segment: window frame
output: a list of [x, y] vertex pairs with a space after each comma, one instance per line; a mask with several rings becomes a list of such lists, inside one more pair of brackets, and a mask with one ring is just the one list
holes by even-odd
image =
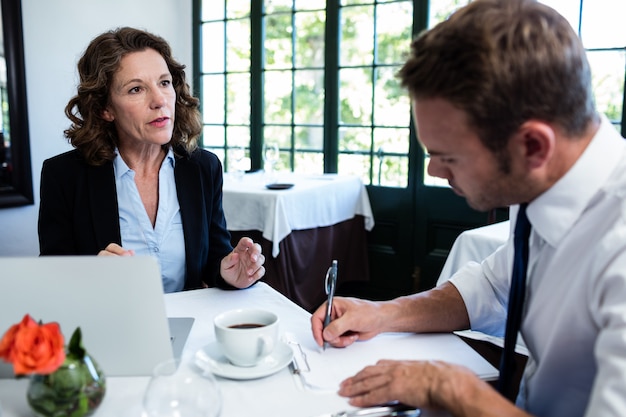
[[[369, 160], [369, 180], [365, 185], [377, 185], [379, 181], [374, 174], [374, 166], [380, 156], [406, 158], [407, 182], [402, 188], [407, 188], [411, 186], [415, 163], [416, 153], [422, 153], [420, 147], [414, 145], [414, 136], [410, 111], [407, 115], [407, 126], [395, 126], [379, 125], [373, 120], [362, 128], [370, 130], [370, 148], [361, 150], [339, 150], [340, 129], [351, 126], [340, 122], [339, 117], [340, 50], [341, 10], [341, 0], [327, 0], [325, 9], [326, 21], [325, 26], [324, 77], [323, 146], [321, 151], [324, 173], [339, 173], [339, 154], [346, 155], [354, 154], [365, 155]], [[263, 168], [264, 120], [264, 50], [263, 45], [264, 33], [263, 20], [265, 16], [263, 1], [252, 1], [250, 11], [251, 48], [250, 55], [250, 140], [249, 148], [250, 170], [257, 171]], [[202, 0], [193, 0], [193, 81], [196, 93], [203, 101], [202, 45]], [[377, 152], [374, 148], [374, 132], [376, 127], [406, 128], [409, 133], [406, 139], [409, 143], [407, 153], [389, 152]], [[413, 26], [410, 31], [412, 37], [422, 29], [416, 27], [415, 21], [427, 22], [428, 8], [427, 2], [413, 0]], [[281, 152], [289, 152], [291, 160], [289, 168], [293, 170], [295, 153], [318, 152], [304, 149], [298, 149], [294, 146], [292, 133], [292, 142], [290, 150], [281, 148]], [[405, 0], [391, 0], [387, 2], [370, 1], [373, 7]], [[373, 62], [369, 67], [372, 71], [390, 65]], [[219, 149], [225, 156], [228, 148], [228, 139]], [[224, 169], [229, 170], [228, 158], [224, 158]], [[291, 128], [307, 124], [296, 124], [292, 121]], [[223, 127], [230, 126], [225, 119]], [[201, 147], [205, 145], [201, 137]], [[206, 147], [210, 150], [217, 147]], [[224, 22], [229, 19], [225, 15]], [[225, 74], [229, 73], [226, 67]]]
[[[326, 5], [324, 80], [323, 143], [323, 173], [338, 173], [340, 154], [366, 154], [370, 161], [369, 186], [378, 186], [373, 169], [377, 156], [374, 147], [373, 131], [377, 126], [373, 119], [369, 126], [362, 126], [370, 129], [370, 149], [353, 151], [339, 150], [339, 141], [340, 129], [344, 126], [339, 119], [339, 76], [341, 68], [340, 61], [340, 15], [342, 6], [340, 0], [327, 0]], [[263, 169], [264, 119], [264, 31], [264, 1], [251, 1], [249, 20], [251, 33], [250, 66], [250, 131], [249, 154], [251, 172]], [[193, 84], [202, 104], [203, 80], [201, 69], [203, 52], [202, 47], [202, 0], [193, 0]], [[407, 138], [409, 145], [408, 154], [399, 154], [408, 158], [408, 178], [405, 187], [409, 188], [414, 181], [422, 185], [425, 175], [425, 155], [421, 147], [415, 145], [415, 131], [412, 120], [408, 121], [409, 134]], [[428, 27], [430, 0], [413, 0], [413, 36]], [[615, 124], [620, 124], [621, 135], [626, 137], [626, 88], [622, 92], [621, 120], [611, 120]], [[290, 169], [294, 167], [294, 156], [296, 152], [309, 152], [295, 147], [292, 133], [291, 148], [280, 150], [290, 153]], [[599, 52], [626, 51], [625, 47], [599, 48], [586, 48], [587, 53]], [[582, 0], [580, 1], [577, 32], [580, 37], [584, 18]], [[227, 139], [221, 148], [225, 156], [228, 149], [229, 144]], [[385, 65], [374, 62], [371, 68], [374, 70]], [[384, 152], [385, 156], [399, 156], [392, 152]], [[223, 127], [233, 126], [225, 119]], [[292, 121], [290, 125], [292, 129], [302, 124], [296, 124]], [[624, 85], [626, 86], [626, 64], [624, 70]], [[229, 169], [227, 158], [224, 164], [225, 170]], [[374, 5], [385, 4], [374, 1]], [[224, 21], [229, 19], [226, 15]]]

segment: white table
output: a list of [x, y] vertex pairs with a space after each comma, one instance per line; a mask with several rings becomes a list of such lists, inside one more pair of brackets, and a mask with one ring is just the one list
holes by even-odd
[[460, 234], [455, 241], [450, 251], [438, 280], [437, 284], [447, 281], [455, 272], [466, 264], [471, 261], [480, 262], [486, 258], [499, 247], [506, 242], [510, 234], [510, 220], [501, 222], [465, 231]]
[[[168, 317], [192, 316], [196, 319], [183, 353], [183, 361], [192, 361], [197, 350], [214, 341], [212, 322], [214, 316], [220, 312], [239, 307], [259, 307], [273, 310], [279, 315], [281, 332], [291, 332], [300, 341], [311, 344], [310, 315], [262, 282], [246, 290], [226, 291], [215, 289], [206, 289], [165, 295]], [[275, 374], [261, 379], [240, 381], [217, 378], [223, 397], [223, 408], [221, 417], [239, 417], [252, 415], [260, 417], [292, 416], [297, 417], [313, 417], [326, 413], [352, 408], [345, 399], [330, 391], [315, 391], [303, 388], [288, 367]], [[108, 377], [107, 382], [107, 392], [104, 400], [95, 416], [141, 416], [141, 399], [148, 382], [148, 377]], [[25, 397], [27, 380], [0, 379], [0, 402], [3, 408], [2, 417], [21, 417], [31, 416]], [[484, 369], [486, 362], [466, 345], [461, 342], [455, 345], [455, 356], [472, 358], [464, 364], [473, 369]], [[438, 335], [419, 335], [425, 338], [436, 338]], [[385, 349], [381, 356], [386, 356], [389, 349]], [[339, 362], [332, 367], [340, 367], [344, 364]], [[363, 343], [375, 343], [376, 339]], [[344, 351], [349, 354], [348, 348]]]
[[365, 228], [369, 231], [374, 227], [374, 219], [367, 192], [360, 178], [356, 176], [343, 176], [335, 174], [313, 175], [308, 176], [289, 173], [276, 173], [274, 180], [279, 183], [289, 183], [294, 184], [293, 188], [282, 190], [270, 190], [266, 188], [267, 174], [260, 172], [242, 175], [241, 179], [231, 174], [224, 174], [223, 197], [223, 206], [229, 231], [260, 230], [264, 238], [272, 242], [272, 256], [277, 257], [280, 251], [279, 243], [294, 230], [302, 230], [333, 225], [360, 215], [365, 218]]
[[268, 177], [264, 172], [246, 174], [239, 178], [231, 174], [225, 174], [223, 190], [223, 206], [233, 245], [243, 236], [251, 237], [260, 244], [266, 257], [264, 281], [309, 312], [316, 308], [325, 300], [324, 282], [325, 272], [335, 259], [339, 265], [338, 285], [350, 281], [369, 281], [367, 234], [375, 225], [367, 191], [359, 177], [333, 174], [315, 175], [300, 175], [292, 173], [275, 173], [272, 181], [294, 184], [292, 188], [283, 190], [270, 190], [266, 188]]

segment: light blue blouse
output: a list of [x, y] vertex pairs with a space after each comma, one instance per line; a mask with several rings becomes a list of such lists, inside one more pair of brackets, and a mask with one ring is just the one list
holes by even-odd
[[114, 164], [122, 243], [124, 249], [133, 249], [136, 255], [149, 255], [154, 257], [158, 260], [161, 270], [164, 292], [169, 293], [183, 290], [185, 281], [185, 254], [184, 237], [179, 203], [177, 197], [174, 173], [175, 159], [171, 148], [159, 169], [159, 198], [156, 222], [153, 228], [134, 181], [135, 173], [117, 153]]

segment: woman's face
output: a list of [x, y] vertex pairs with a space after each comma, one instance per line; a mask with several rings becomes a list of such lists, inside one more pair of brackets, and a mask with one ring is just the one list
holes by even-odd
[[104, 119], [115, 124], [121, 146], [131, 146], [136, 147], [167, 144], [171, 140], [174, 126], [176, 94], [172, 82], [172, 76], [163, 57], [156, 51], [152, 49], [147, 49], [143, 51], [129, 53], [120, 60], [120, 67], [114, 75], [109, 94], [109, 103], [103, 113]]

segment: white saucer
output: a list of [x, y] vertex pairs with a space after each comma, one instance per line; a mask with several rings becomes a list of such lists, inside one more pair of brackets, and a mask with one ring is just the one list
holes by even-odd
[[262, 378], [273, 374], [281, 370], [291, 362], [293, 358], [293, 352], [290, 346], [282, 342], [278, 342], [272, 353], [258, 364], [252, 367], [241, 367], [231, 364], [228, 360], [222, 353], [216, 341], [214, 341], [196, 352], [195, 357], [195, 362], [200, 368], [208, 370], [218, 376], [233, 379], [241, 380]]

